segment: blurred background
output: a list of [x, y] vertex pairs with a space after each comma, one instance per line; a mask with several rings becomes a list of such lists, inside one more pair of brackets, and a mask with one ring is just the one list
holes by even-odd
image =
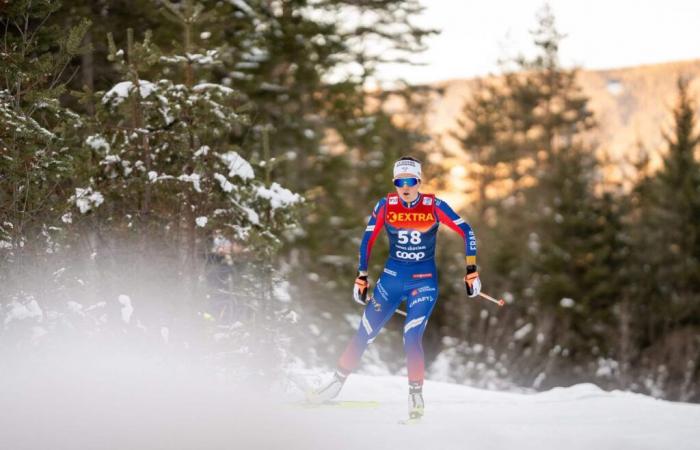
[[[441, 296], [424, 339], [429, 378], [493, 389], [538, 390], [584, 382], [681, 401], [700, 402], [700, 130], [697, 126], [700, 65], [700, 6], [688, 1], [601, 2], [354, 0], [84, 1], [0, 0], [0, 351], [18, 360], [55, 353], [57, 342], [93, 350], [136, 347], [157, 359], [174, 347], [227, 378], [252, 377], [271, 384], [290, 368], [330, 370], [358, 324], [361, 311], [351, 298], [361, 234], [375, 201], [391, 190], [391, 166], [403, 154], [423, 160], [426, 188], [448, 201], [474, 227], [479, 247], [478, 263], [485, 292], [506, 299], [505, 308], [465, 297], [463, 244], [447, 229], [438, 240]], [[400, 320], [395, 318], [364, 356], [362, 371], [374, 374], [405, 373]], [[376, 278], [387, 255], [383, 238], [374, 249], [369, 278]]]

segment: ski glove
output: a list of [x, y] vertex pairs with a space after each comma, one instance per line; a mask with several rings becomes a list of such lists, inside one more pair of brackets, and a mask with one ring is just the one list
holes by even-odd
[[464, 278], [466, 290], [469, 297], [476, 297], [481, 291], [481, 284], [478, 273], [476, 265], [468, 265], [466, 268], [466, 274]]
[[369, 284], [367, 275], [359, 275], [359, 272], [355, 282], [353, 292], [353, 297], [355, 301], [363, 305], [367, 304], [367, 295], [369, 288]]

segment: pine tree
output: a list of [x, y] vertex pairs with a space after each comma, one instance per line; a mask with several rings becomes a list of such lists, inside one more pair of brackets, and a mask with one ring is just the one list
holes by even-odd
[[697, 380], [698, 372], [697, 358], [700, 353], [700, 346], [694, 338], [700, 325], [697, 319], [700, 315], [700, 230], [698, 224], [700, 213], [700, 163], [697, 152], [700, 136], [698, 132], [695, 102], [688, 91], [688, 81], [681, 77], [678, 81], [678, 100], [673, 112], [673, 129], [663, 134], [666, 144], [662, 167], [657, 173], [648, 175], [640, 181], [636, 189], [638, 212], [636, 224], [640, 232], [634, 234], [635, 258], [639, 283], [632, 309], [640, 319], [634, 321], [637, 328], [638, 346], [642, 349], [641, 359], [635, 362], [644, 369], [638, 376], [655, 379], [658, 367], [665, 367], [665, 378], [654, 382], [668, 397], [686, 399], [697, 398], [698, 393], [693, 391], [691, 380]]
[[84, 52], [81, 42], [89, 23], [86, 21], [67, 29], [46, 25], [47, 21], [61, 5], [53, 1], [33, 1], [21, 0], [4, 6], [0, 18], [0, 66], [2, 71], [0, 92], [0, 266], [9, 261], [22, 272], [22, 254], [45, 254], [54, 250], [57, 234], [64, 225], [60, 219], [70, 223], [70, 216], [66, 214], [75, 168], [75, 156], [71, 149], [76, 135], [76, 128], [81, 122], [77, 114], [59, 104], [59, 96], [64, 93], [69, 74], [66, 70], [72, 59]]
[[[611, 269], [619, 263], [615, 253], [621, 246], [621, 224], [616, 220], [612, 200], [597, 195], [598, 165], [592, 149], [586, 142], [586, 133], [596, 125], [577, 80], [577, 71], [562, 68], [559, 61], [559, 46], [563, 36], [557, 31], [552, 11], [546, 5], [538, 14], [538, 26], [532, 33], [538, 53], [534, 58], [517, 57], [502, 76], [483, 80], [473, 99], [465, 107], [462, 124], [464, 131], [458, 134], [464, 149], [479, 166], [478, 186], [480, 206], [490, 230], [481, 232], [490, 237], [493, 247], [482, 252], [481, 261], [489, 261], [483, 271], [485, 279], [514, 295], [520, 318], [514, 324], [519, 328], [531, 323], [532, 331], [517, 346], [529, 359], [519, 371], [538, 387], [555, 382], [557, 376], [568, 376], [611, 352], [604, 331], [615, 320], [611, 310], [618, 293]], [[558, 358], [569, 358], [575, 365], [558, 365]], [[543, 383], [541, 376], [534, 380], [541, 372], [549, 378]]]
[[[128, 34], [126, 49], [119, 49], [111, 39], [111, 56], [125, 79], [100, 95], [97, 123], [92, 127], [99, 132], [87, 137], [86, 144], [99, 154], [99, 173], [95, 174], [95, 185], [85, 188], [85, 192], [102, 192], [109, 205], [109, 220], [117, 231], [137, 230], [150, 238], [157, 236], [166, 241], [178, 243], [190, 267], [195, 267], [207, 232], [216, 229], [228, 229], [231, 238], [244, 241], [251, 251], [258, 250], [263, 253], [280, 247], [280, 236], [293, 222], [293, 214], [287, 208], [299, 202], [300, 198], [267, 177], [264, 184], [246, 155], [253, 151], [230, 144], [251, 129], [245, 111], [246, 99], [239, 91], [217, 82], [214, 74], [221, 65], [221, 48], [208, 46], [206, 40], [197, 39], [198, 33], [211, 17], [201, 4], [186, 2], [177, 5], [165, 1], [165, 14], [181, 31], [181, 41], [172, 53], [163, 52], [154, 44], [149, 32], [139, 44]], [[267, 162], [260, 161], [259, 173]]]

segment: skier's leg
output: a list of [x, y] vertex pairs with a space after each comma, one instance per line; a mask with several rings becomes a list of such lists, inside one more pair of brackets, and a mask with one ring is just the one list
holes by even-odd
[[413, 287], [409, 292], [407, 303], [407, 315], [404, 327], [404, 347], [406, 355], [408, 376], [409, 384], [414, 387], [421, 387], [424, 379], [424, 354], [422, 344], [422, 338], [428, 322], [428, 320], [436, 303], [438, 295], [436, 280], [432, 280]]
[[382, 328], [391, 317], [401, 301], [401, 282], [396, 277], [385, 273], [380, 278], [375, 287], [373, 300], [365, 307], [360, 324], [356, 333], [347, 346], [340, 358], [338, 364], [338, 372], [345, 376], [349, 375], [359, 364], [362, 355], [367, 347], [376, 337]]
[[[383, 276], [378, 281], [374, 291], [374, 298], [364, 309], [361, 322], [356, 333], [347, 346], [339, 360], [336, 371], [332, 379], [307, 396], [308, 401], [318, 403], [330, 400], [339, 394], [347, 377], [359, 364], [362, 355], [369, 343], [373, 341], [384, 325], [391, 317], [401, 300], [401, 281]], [[385, 270], [385, 274], [396, 278], [395, 272]]]

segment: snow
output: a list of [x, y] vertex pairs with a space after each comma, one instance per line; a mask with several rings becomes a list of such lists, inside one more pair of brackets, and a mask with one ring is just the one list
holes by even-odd
[[186, 182], [192, 183], [194, 189], [198, 192], [203, 192], [201, 191], [200, 180], [200, 175], [195, 173], [189, 175], [185, 174], [178, 176], [178, 180]]
[[130, 297], [127, 295], [121, 294], [118, 298], [118, 302], [122, 305], [121, 310], [121, 317], [124, 322], [128, 324], [130, 323], [131, 317], [133, 313], [134, 309], [132, 305]]
[[231, 4], [235, 6], [247, 14], [251, 16], [255, 16], [255, 13], [249, 5], [243, 0], [228, 0]]
[[75, 195], [71, 197], [71, 201], [74, 201], [80, 212], [84, 214], [94, 208], [98, 207], [103, 203], [104, 199], [103, 195], [98, 191], [93, 191], [91, 187], [86, 188], [75, 188]]
[[235, 92], [232, 88], [218, 84], [210, 83], [201, 83], [193, 86], [193, 91], [197, 92], [201, 92], [207, 90], [217, 90], [224, 94], [231, 94]]
[[290, 294], [292, 290], [291, 286], [287, 280], [281, 280], [273, 285], [273, 292], [274, 296], [277, 300], [281, 302], [286, 303], [292, 302], [292, 298]]
[[234, 189], [234, 185], [233, 184], [229, 182], [227, 178], [221, 174], [215, 172], [214, 177], [214, 178], [218, 181], [221, 188], [224, 192], [230, 192]]
[[199, 216], [201, 217], [197, 217], [195, 220], [197, 226], [202, 228], [206, 226], [208, 222], [208, 218], [205, 216]]
[[293, 193], [289, 190], [280, 186], [277, 182], [273, 182], [269, 189], [262, 186], [258, 187], [257, 194], [258, 196], [269, 200], [272, 209], [283, 208], [293, 205], [301, 201], [301, 197], [297, 194]]
[[[426, 415], [422, 424], [411, 427], [401, 427], [395, 422], [406, 415], [406, 381], [404, 377], [352, 375], [337, 400], [370, 400], [380, 402], [377, 408], [344, 409], [340, 408], [297, 409], [296, 423], [301, 427], [308, 423], [314, 430], [326, 430], [315, 434], [316, 440], [309, 448], [367, 449], [370, 441], [373, 448], [429, 449], [464, 449], [571, 450], [665, 449], [684, 450], [696, 449], [700, 433], [700, 405], [666, 402], [642, 395], [618, 391], [606, 392], [591, 383], [559, 388], [537, 394], [523, 394], [487, 391], [459, 385], [427, 380], [424, 389]], [[296, 441], [302, 449], [303, 443]]]
[[[407, 382], [404, 376], [375, 376], [352, 374], [337, 400], [379, 402], [373, 407], [356, 408], [300, 406], [297, 402], [303, 394], [290, 383], [274, 392], [215, 378], [212, 368], [196, 359], [197, 368], [188, 373], [180, 364], [168, 364], [176, 334], [161, 326], [158, 342], [169, 340], [168, 352], [153, 359], [124, 356], [114, 351], [88, 357], [81, 353], [60, 355], [50, 371], [35, 371], [36, 361], [26, 363], [26, 372], [4, 372], [0, 390], [0, 435], [5, 448], [68, 450], [77, 448], [128, 449], [162, 448], [167, 449], [315, 449], [488, 450], [669, 450], [697, 450], [700, 439], [700, 405], [660, 401], [647, 396], [619, 391], [606, 392], [589, 383], [532, 394], [487, 391], [462, 385], [426, 380], [424, 391], [427, 412], [421, 424], [401, 427], [397, 422], [407, 416]], [[320, 381], [317, 373], [305, 372], [305, 379]], [[225, 341], [230, 333], [217, 333]]]
[[[134, 89], [134, 84], [130, 81], [122, 81], [113, 86], [110, 90], [106, 92], [102, 100], [104, 104], [109, 104], [113, 106], [117, 106], [127, 99]], [[145, 80], [139, 80], [139, 93], [142, 98], [146, 98], [156, 89], [156, 85], [149, 81]]]
[[110, 154], [105, 156], [103, 160], [99, 162], [101, 165], [105, 165], [119, 163], [122, 159], [117, 155]]
[[39, 321], [41, 321], [43, 317], [43, 312], [36, 300], [32, 299], [25, 303], [21, 303], [14, 299], [8, 306], [9, 310], [5, 315], [4, 324], [6, 325], [14, 321], [18, 321], [35, 318]]
[[564, 308], [571, 308], [575, 306], [575, 302], [573, 299], [564, 297], [560, 301], [560, 306]]
[[179, 63], [188, 62], [188, 63], [205, 65], [217, 63], [218, 51], [214, 50], [208, 50], [206, 54], [192, 53], [187, 53], [184, 55], [164, 56], [159, 59], [163, 62], [174, 63]]
[[209, 152], [211, 150], [209, 146], [205, 145], [202, 145], [196, 152], [195, 150], [194, 156], [197, 157], [204, 155], [206, 156]]
[[84, 314], [83, 309], [83, 305], [77, 302], [73, 301], [68, 301], [67, 304], [68, 309], [73, 313], [79, 315], [83, 316]]
[[242, 205], [240, 206], [247, 215], [249, 222], [250, 222], [255, 225], [259, 224], [259, 216], [256, 211], [251, 208]]
[[230, 151], [224, 154], [218, 156], [226, 164], [229, 171], [229, 177], [238, 176], [245, 180], [254, 178], [254, 172], [252, 166], [242, 157], [236, 151]]
[[169, 333], [170, 335], [169, 329], [168, 327], [162, 326], [160, 329], [161, 338], [162, 338], [164, 343], [166, 344], [169, 343]]
[[516, 331], [513, 336], [515, 341], [524, 339], [533, 329], [534, 328], [532, 324], [528, 323], [517, 330]]
[[85, 141], [86, 145], [87, 145], [95, 151], [104, 150], [105, 154], [109, 152], [111, 147], [104, 137], [97, 135], [92, 135], [87, 137]]

